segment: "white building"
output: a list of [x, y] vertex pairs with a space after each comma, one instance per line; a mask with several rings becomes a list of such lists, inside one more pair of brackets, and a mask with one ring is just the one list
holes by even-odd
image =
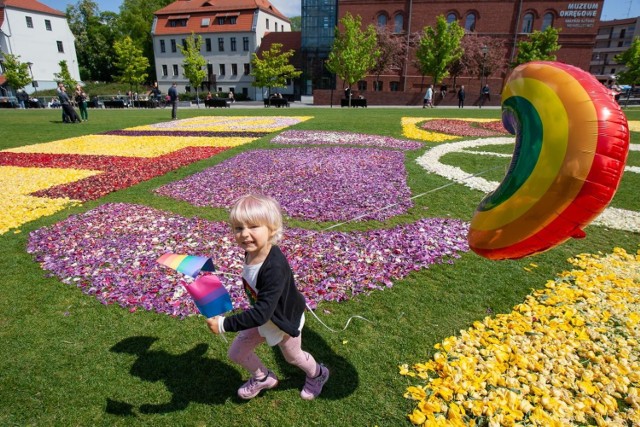
[[164, 94], [174, 81], [178, 84], [178, 92], [184, 92], [190, 83], [183, 73], [183, 56], [178, 46], [185, 43], [192, 33], [202, 36], [201, 54], [207, 61], [207, 76], [201, 90], [241, 93], [253, 99], [261, 100], [263, 96], [262, 89], [250, 86], [254, 78], [249, 75], [252, 53], [256, 52], [265, 34], [271, 32], [286, 32], [291, 31], [290, 21], [267, 0], [178, 0], [162, 9], [156, 11], [152, 28], [155, 63], [158, 85]]
[[[59, 61], [66, 60], [71, 76], [76, 80], [80, 80], [79, 71], [75, 47], [75, 39], [70, 29], [64, 13], [49, 7], [35, 0], [0, 0], [0, 52], [19, 56], [19, 61], [23, 63], [31, 63], [31, 72], [38, 89], [46, 90], [57, 87], [53, 75], [60, 72]], [[35, 88], [30, 85], [24, 89], [31, 94]], [[5, 70], [0, 66], [0, 74]]]

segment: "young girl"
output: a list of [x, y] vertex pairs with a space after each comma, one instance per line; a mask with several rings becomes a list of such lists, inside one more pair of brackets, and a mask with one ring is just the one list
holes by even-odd
[[305, 298], [295, 287], [292, 271], [284, 255], [276, 244], [282, 236], [283, 228], [280, 207], [277, 201], [267, 196], [249, 194], [238, 199], [231, 208], [230, 221], [236, 241], [245, 252], [245, 263], [242, 276], [244, 287], [252, 306], [249, 310], [229, 317], [217, 316], [206, 320], [212, 333], [238, 332], [228, 352], [229, 358], [251, 372], [251, 378], [238, 389], [238, 396], [243, 399], [250, 399], [258, 395], [262, 389], [273, 389], [278, 383], [277, 376], [265, 367], [254, 351], [257, 346], [266, 341], [269, 346], [279, 346], [286, 361], [306, 372], [306, 380], [300, 395], [304, 400], [312, 400], [318, 396], [329, 377], [329, 370], [316, 362], [313, 356], [301, 349], [301, 333], [304, 323]]

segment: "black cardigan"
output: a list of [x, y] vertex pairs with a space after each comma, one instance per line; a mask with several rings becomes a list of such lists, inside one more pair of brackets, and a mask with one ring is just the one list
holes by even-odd
[[286, 258], [278, 246], [273, 245], [258, 272], [256, 284], [257, 294], [257, 299], [253, 307], [243, 312], [225, 318], [223, 325], [225, 332], [235, 332], [265, 325], [270, 319], [279, 328], [292, 337], [296, 337], [300, 334], [299, 327], [301, 318], [306, 306], [305, 298], [296, 287], [292, 271]]

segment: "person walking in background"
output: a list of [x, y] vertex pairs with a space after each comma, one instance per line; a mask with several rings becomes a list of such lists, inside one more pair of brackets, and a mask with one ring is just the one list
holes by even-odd
[[428, 106], [432, 108], [433, 108], [433, 89], [431, 84], [429, 84], [426, 91], [423, 101], [423, 108], [425, 108]]
[[282, 214], [279, 203], [273, 198], [257, 194], [247, 194], [234, 202], [230, 212], [230, 222], [236, 242], [244, 252], [244, 262], [241, 281], [252, 308], [227, 317], [217, 316], [207, 319], [207, 324], [212, 333], [238, 332], [228, 351], [229, 358], [247, 370], [252, 377], [239, 388], [237, 393], [240, 398], [247, 400], [257, 396], [261, 391], [276, 387], [279, 381], [275, 374], [265, 366], [254, 350], [265, 341], [268, 346], [278, 346], [286, 362], [301, 369], [307, 377], [299, 396], [305, 400], [312, 400], [319, 396], [330, 375], [329, 370], [301, 347], [306, 305], [305, 298], [296, 286], [292, 270], [285, 256], [277, 245], [283, 234]]
[[172, 108], [172, 119], [175, 120], [177, 119], [177, 113], [178, 97], [177, 86], [175, 82], [174, 82], [168, 92], [169, 101], [170, 101]]
[[80, 112], [80, 116], [83, 121], [87, 121], [88, 119], [87, 100], [87, 96], [80, 85], [76, 85], [76, 90], [74, 96], [75, 96], [75, 100], [79, 108]]
[[457, 93], [458, 101], [458, 107], [460, 108], [464, 108], [464, 102], [466, 94], [465, 93], [464, 85], [461, 85]]
[[490, 89], [487, 83], [482, 87], [481, 92], [481, 97], [479, 105], [479, 108], [483, 107], [482, 106], [487, 100], [490, 101]]

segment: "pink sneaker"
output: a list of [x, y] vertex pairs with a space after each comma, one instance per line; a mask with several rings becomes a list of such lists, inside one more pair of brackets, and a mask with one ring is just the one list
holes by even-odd
[[330, 373], [328, 369], [324, 365], [320, 365], [320, 374], [315, 378], [311, 378], [307, 377], [303, 388], [300, 394], [301, 398], [305, 400], [312, 400], [319, 396], [325, 383], [328, 381]]
[[252, 398], [258, 395], [261, 390], [268, 389], [272, 389], [278, 385], [278, 380], [273, 372], [269, 371], [267, 376], [263, 380], [259, 380], [253, 377], [248, 380], [245, 384], [239, 388], [237, 393], [240, 398], [247, 400]]

